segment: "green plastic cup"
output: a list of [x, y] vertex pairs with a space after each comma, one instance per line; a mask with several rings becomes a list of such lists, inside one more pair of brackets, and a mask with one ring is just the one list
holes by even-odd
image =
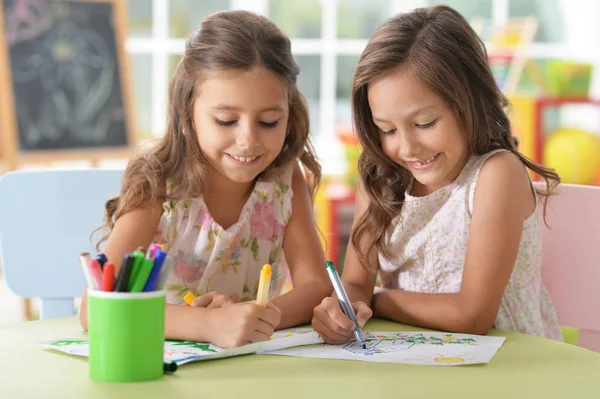
[[92, 380], [111, 382], [130, 382], [154, 380], [163, 376], [165, 301], [165, 291], [158, 291], [135, 293], [108, 292], [89, 290], [88, 296], [89, 375]]

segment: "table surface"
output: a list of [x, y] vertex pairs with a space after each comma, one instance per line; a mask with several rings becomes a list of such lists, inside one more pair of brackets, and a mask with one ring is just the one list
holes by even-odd
[[[151, 382], [110, 384], [89, 380], [87, 359], [42, 349], [38, 342], [56, 339], [87, 337], [74, 317], [23, 323], [0, 328], [0, 398], [117, 398], [254, 398], [370, 398], [388, 397], [399, 398], [472, 398], [584, 398], [600, 398], [600, 354], [579, 347], [537, 337], [501, 331], [491, 331], [490, 335], [506, 337], [506, 341], [488, 364], [450, 367], [429, 366], [260, 355], [251, 355], [187, 364], [179, 367], [176, 373]], [[365, 331], [420, 331], [420, 329], [381, 320], [372, 320], [365, 327]]]

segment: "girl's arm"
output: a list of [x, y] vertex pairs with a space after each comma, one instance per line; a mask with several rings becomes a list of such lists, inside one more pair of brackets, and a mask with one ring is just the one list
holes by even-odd
[[484, 164], [480, 172], [474, 197], [473, 212], [461, 288], [460, 293], [439, 294], [417, 293], [398, 290], [386, 290], [374, 296], [373, 309], [376, 316], [388, 318], [403, 323], [445, 331], [480, 334], [486, 334], [493, 324], [516, 260], [524, 221], [535, 210], [535, 201], [527, 173], [519, 159], [510, 153], [501, 153], [491, 157]]
[[[139, 247], [148, 248], [158, 227], [163, 210], [161, 201], [157, 201], [146, 207], [133, 210], [123, 215], [117, 220], [104, 248], [103, 252], [111, 262], [115, 264], [115, 275], [118, 275], [124, 254], [132, 251]], [[176, 305], [166, 305], [166, 337], [174, 339], [186, 339], [204, 337], [206, 332], [198, 330], [198, 323], [189, 323], [190, 318], [202, 317], [206, 308], [194, 307], [187, 307]], [[80, 317], [80, 322], [83, 328], [87, 330], [87, 287], [81, 300]]]
[[[377, 250], [374, 248], [368, 255], [368, 264], [364, 265], [360, 263], [356, 250], [351, 240], [348, 244], [342, 277], [345, 288], [351, 302], [363, 302], [370, 306], [376, 281], [379, 264], [377, 257]], [[353, 232], [368, 207], [369, 200], [361, 181], [357, 189], [355, 205], [355, 215], [352, 228]], [[367, 234], [363, 242], [365, 243], [370, 242], [371, 237]], [[365, 244], [363, 250], [366, 254], [367, 248]]]
[[332, 289], [325, 267], [325, 257], [314, 220], [311, 200], [306, 182], [300, 168], [295, 166], [292, 177], [292, 215], [288, 224], [283, 242], [283, 249], [290, 269], [293, 285], [292, 290], [272, 300], [282, 313], [281, 322], [277, 328], [281, 329], [310, 322], [314, 307], [318, 305], [324, 297], [328, 295]]
[[[250, 303], [230, 305], [224, 308], [212, 308], [167, 304], [165, 318], [165, 338], [214, 343], [222, 347], [233, 347], [268, 339], [280, 319], [279, 310], [270, 303], [267, 308]], [[162, 202], [158, 201], [146, 207], [133, 210], [119, 217], [103, 250], [108, 259], [115, 264], [117, 276], [121, 266], [121, 260], [126, 252], [134, 251], [139, 246], [147, 248], [151, 243], [158, 226], [162, 212]], [[80, 314], [80, 322], [83, 328], [87, 330], [88, 323], [87, 312], [87, 288], [82, 298]]]
[[[368, 264], [362, 265], [359, 260], [356, 250], [350, 240], [347, 249], [343, 272], [341, 277], [346, 291], [356, 314], [358, 322], [361, 328], [372, 315], [370, 306], [376, 281], [378, 267], [377, 250], [373, 249], [368, 256]], [[313, 327], [324, 339], [326, 343], [339, 344], [346, 342], [353, 337], [354, 324], [342, 311], [335, 293], [330, 292], [330, 296], [324, 299], [320, 305], [315, 308], [312, 323]], [[369, 200], [361, 182], [356, 192], [355, 215], [353, 225], [353, 230], [367, 209]], [[363, 243], [368, 243], [372, 237], [366, 237]], [[368, 247], [365, 245], [365, 249], [365, 253]]]

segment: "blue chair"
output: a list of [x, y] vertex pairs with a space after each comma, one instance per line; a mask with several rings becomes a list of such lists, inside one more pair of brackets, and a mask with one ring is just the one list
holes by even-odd
[[94, 243], [90, 239], [92, 232], [103, 224], [104, 206], [106, 200], [119, 194], [123, 170], [90, 169], [86, 170], [74, 170], [14, 171], [0, 176], [0, 259], [6, 283], [11, 291], [21, 297], [39, 297], [41, 302], [40, 319], [74, 316], [74, 298], [83, 295], [86, 282], [78, 257], [81, 252], [95, 253], [94, 244], [102, 233], [94, 236]]

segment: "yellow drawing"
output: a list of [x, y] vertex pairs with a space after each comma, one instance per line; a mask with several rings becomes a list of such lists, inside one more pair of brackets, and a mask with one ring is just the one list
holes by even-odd
[[465, 360], [463, 358], [459, 357], [437, 357], [433, 359], [435, 362], [442, 363], [449, 363], [447, 364], [454, 363], [463, 363]]
[[448, 364], [458, 364], [463, 363], [467, 360], [471, 360], [469, 359], [465, 359], [465, 356], [472, 354], [470, 353], [465, 353], [450, 357], [447, 357], [442, 354], [438, 353], [437, 352], [435, 357], [434, 357], [422, 355], [418, 355], [419, 357], [426, 358], [432, 360], [437, 363]]

